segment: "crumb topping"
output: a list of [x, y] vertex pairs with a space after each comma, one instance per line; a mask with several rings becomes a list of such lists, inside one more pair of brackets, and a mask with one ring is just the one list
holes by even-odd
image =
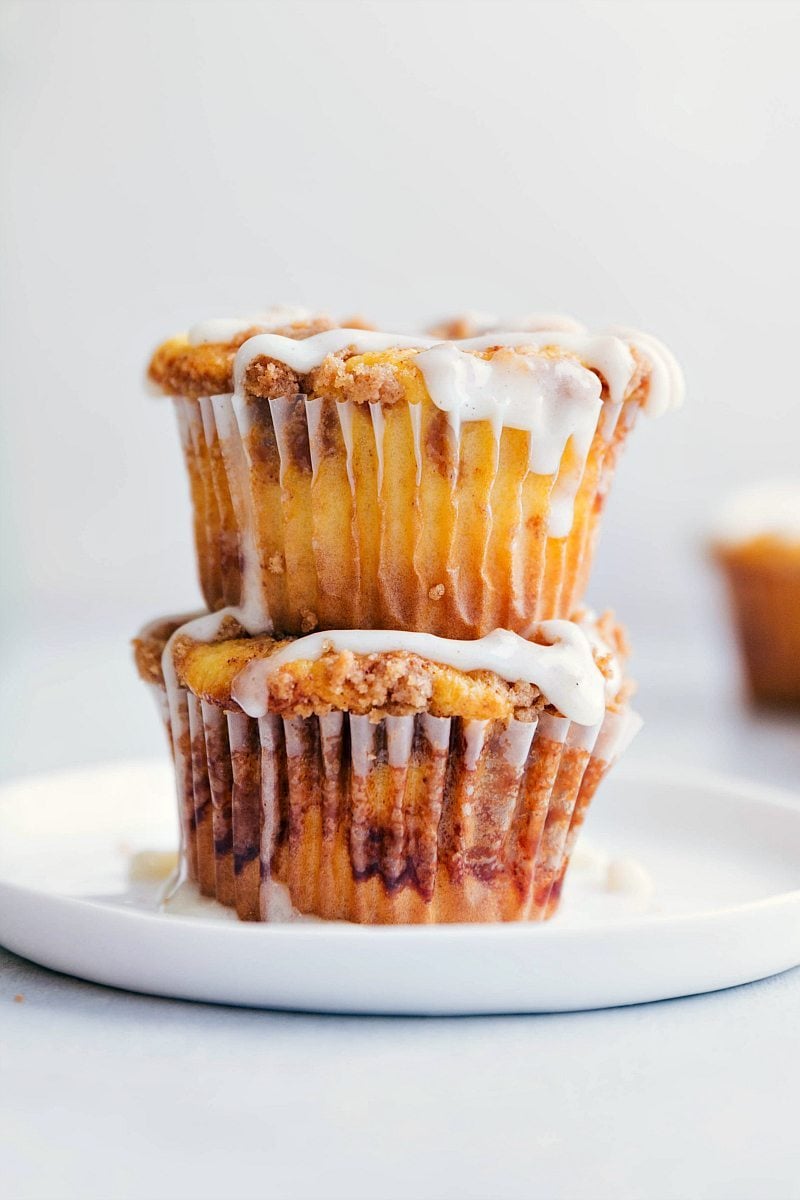
[[[282, 716], [322, 716], [335, 710], [368, 716], [376, 722], [388, 715], [402, 716], [425, 712], [434, 716], [489, 720], [534, 720], [542, 710], [555, 711], [535, 685], [525, 682], [508, 683], [490, 670], [466, 672], [405, 651], [362, 654], [339, 650], [329, 642], [318, 659], [289, 661], [278, 667], [267, 679], [269, 711]], [[199, 698], [229, 711], [242, 711], [230, 694], [236, 676], [253, 660], [267, 658], [297, 639], [266, 636], [244, 637], [234, 620], [224, 624], [215, 643], [198, 642], [189, 637], [177, 637], [173, 649], [175, 670], [180, 683]], [[178, 627], [173, 620], [154, 624], [134, 641], [136, 662], [140, 675], [149, 682], [163, 683], [160, 659], [167, 641]], [[626, 633], [608, 612], [595, 623], [597, 635], [608, 648], [607, 654], [595, 650], [595, 662], [608, 679], [620, 670], [616, 657], [624, 661], [628, 653]], [[632, 692], [632, 685], [626, 680], [608, 707], [620, 710]]]
[[[393, 405], [403, 400], [413, 403], [428, 395], [420, 372], [413, 363], [420, 349], [396, 348], [386, 351], [361, 353], [353, 344], [327, 356], [321, 364], [307, 373], [298, 372], [284, 363], [264, 355], [255, 357], [245, 371], [244, 390], [250, 397], [270, 400], [299, 395], [365, 404]], [[227, 393], [233, 390], [233, 365], [238, 348], [260, 330], [254, 328], [241, 332], [231, 342], [191, 344], [186, 337], [172, 338], [156, 350], [148, 369], [149, 381], [166, 394], [190, 398]], [[581, 362], [579, 355], [558, 345], [508, 347], [500, 343], [469, 352], [488, 361], [499, 355], [528, 355]], [[636, 346], [629, 346], [636, 367], [626, 390], [626, 397], [644, 405], [647, 398], [652, 369]], [[271, 331], [298, 341], [338, 327], [329, 318], [319, 317]], [[608, 383], [599, 369], [582, 363], [600, 379], [602, 399], [609, 399]], [[447, 331], [451, 340], [464, 332], [450, 327]], [[360, 328], [362, 324], [341, 327]]]
[[[262, 331], [257, 327], [243, 330], [228, 342], [191, 344], [186, 336], [175, 337], [163, 343], [154, 353], [147, 371], [149, 381], [165, 394], [190, 398], [227, 393], [233, 391], [233, 365], [236, 353], [243, 343]], [[303, 340], [316, 334], [336, 327], [336, 322], [325, 316], [319, 316], [309, 320], [296, 322], [272, 331], [279, 335], [297, 340]], [[264, 386], [278, 387], [279, 381], [276, 372], [267, 372], [272, 381]], [[285, 395], [291, 393], [284, 391], [272, 393]]]

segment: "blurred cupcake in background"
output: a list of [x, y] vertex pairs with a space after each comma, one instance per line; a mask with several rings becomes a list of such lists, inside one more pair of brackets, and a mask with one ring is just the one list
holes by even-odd
[[752, 700], [765, 705], [800, 708], [800, 478], [793, 480], [765, 482], [733, 495], [721, 510], [713, 532], [712, 549], [726, 579], [730, 603]]

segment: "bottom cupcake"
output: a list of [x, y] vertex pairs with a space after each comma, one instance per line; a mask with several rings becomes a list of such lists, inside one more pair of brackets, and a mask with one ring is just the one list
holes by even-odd
[[624, 636], [609, 618], [584, 622], [548, 621], [532, 627], [527, 640], [502, 630], [472, 643], [392, 631], [338, 631], [290, 639], [245, 636], [233, 618], [217, 615], [182, 624], [166, 620], [147, 627], [135, 642], [137, 666], [163, 702], [178, 781], [185, 874], [245, 920], [277, 920], [290, 903], [299, 913], [366, 923], [472, 922], [545, 919], [555, 913], [574, 843], [596, 788], [641, 724], [626, 702], [630, 690], [623, 678]]

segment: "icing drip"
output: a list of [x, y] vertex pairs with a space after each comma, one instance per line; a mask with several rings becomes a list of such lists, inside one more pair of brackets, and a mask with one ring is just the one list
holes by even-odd
[[610, 442], [615, 431], [622, 408], [622, 403], [608, 402], [604, 404], [599, 423], [600, 434], [606, 442]]
[[191, 327], [186, 338], [192, 346], [209, 343], [228, 343], [245, 331], [256, 328], [267, 331], [310, 319], [314, 315], [311, 310], [304, 307], [287, 305], [272, 307], [259, 313], [244, 317], [211, 319], [198, 323]]
[[[557, 359], [536, 355], [519, 355], [501, 351], [488, 360], [463, 351], [457, 343], [442, 343], [417, 355], [416, 361], [433, 402], [446, 413], [457, 440], [464, 421], [490, 420], [497, 440], [504, 426], [529, 432], [529, 470], [542, 475], [559, 475], [551, 496], [548, 534], [557, 539], [568, 535], [573, 523], [574, 502], [602, 406], [600, 381], [597, 375], [572, 359]], [[559, 470], [563, 454], [571, 438], [575, 458], [569, 469]]]
[[[615, 326], [596, 335], [589, 334], [583, 325], [568, 316], [533, 314], [507, 324], [506, 329], [521, 331], [516, 333], [501, 332], [499, 323], [484, 326], [480, 334], [458, 342], [460, 346], [475, 349], [485, 349], [499, 343], [509, 346], [541, 348], [546, 345], [553, 345], [575, 354], [588, 365], [599, 371], [607, 382], [612, 401], [620, 403], [632, 376], [633, 362], [628, 347], [634, 347], [649, 364], [652, 372], [644, 409], [650, 416], [660, 416], [670, 409], [681, 407], [685, 397], [685, 386], [682, 371], [671, 351], [655, 336], [624, 326]], [[519, 335], [524, 331], [535, 333], [535, 339]], [[620, 343], [627, 353], [620, 353]]]
[[444, 342], [418, 354], [415, 360], [434, 404], [446, 413], [456, 435], [465, 421], [490, 420], [498, 437], [502, 426], [531, 432], [531, 469], [540, 474], [552, 474], [557, 470], [569, 435], [589, 424], [594, 429], [601, 406], [601, 384], [596, 375], [572, 360], [498, 353], [488, 360], [466, 352], [461, 344]]
[[491, 671], [511, 683], [523, 681], [536, 685], [546, 699], [568, 718], [582, 725], [593, 725], [601, 719], [605, 708], [605, 680], [594, 660], [590, 643], [584, 631], [571, 621], [553, 620], [539, 623], [534, 629], [548, 644], [533, 643], [509, 631], [499, 629], [480, 639], [460, 641], [423, 633], [391, 630], [338, 630], [316, 633], [297, 639], [269, 657], [252, 661], [234, 678], [231, 691], [232, 697], [250, 717], [261, 717], [267, 712], [269, 678], [280, 667], [293, 662], [319, 659], [328, 647], [361, 655], [397, 652], [405, 652], [467, 672], [481, 670]]
[[359, 354], [401, 348], [410, 348], [422, 351], [441, 346], [453, 346], [460, 352], [485, 350], [495, 348], [540, 350], [554, 347], [574, 356], [606, 381], [611, 401], [620, 404], [634, 375], [635, 362], [629, 346], [634, 346], [650, 364], [652, 372], [645, 410], [652, 415], [658, 415], [682, 403], [684, 396], [683, 377], [676, 360], [662, 343], [650, 335], [622, 328], [599, 334], [582, 333], [573, 323], [562, 321], [559, 328], [491, 332], [453, 343], [444, 343], [435, 339], [352, 329], [329, 330], [303, 340], [297, 340], [270, 333], [258, 334], [246, 341], [237, 353], [234, 365], [235, 390], [241, 391], [245, 374], [251, 362], [262, 355], [283, 363], [300, 374], [307, 374], [321, 364], [327, 356], [351, 347]]
[[661, 416], [668, 410], [679, 407], [683, 404], [685, 396], [685, 384], [681, 369], [671, 351], [658, 339], [651, 335], [625, 327], [613, 327], [609, 332], [626, 341], [642, 355], [652, 368], [647, 397], [643, 406], [646, 413], [653, 417]]
[[581, 481], [588, 451], [588, 443], [580, 452], [579, 465], [560, 471], [550, 494], [547, 530], [548, 537], [559, 539], [567, 537], [571, 531], [574, 519], [574, 508], [575, 500]]
[[504, 332], [500, 331], [460, 341], [455, 345], [462, 351], [482, 351], [498, 347], [539, 351], [549, 347], [554, 347], [574, 356], [589, 368], [599, 373], [606, 381], [612, 402], [621, 402], [634, 375], [635, 363], [628, 346], [620, 338], [610, 334], [595, 335], [561, 331], [515, 332]]
[[[575, 616], [571, 623], [581, 630], [592, 649], [593, 657], [605, 659], [607, 674], [604, 674], [606, 700], [615, 700], [619, 694], [624, 680], [621, 660], [615, 649], [597, 632], [597, 614], [592, 608], [582, 608], [580, 614]], [[525, 631], [524, 638], [531, 638], [541, 626], [541, 622], [533, 620]]]

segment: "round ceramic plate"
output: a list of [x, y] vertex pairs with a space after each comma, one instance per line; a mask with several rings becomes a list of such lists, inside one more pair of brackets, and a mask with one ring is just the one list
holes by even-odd
[[264, 1007], [335, 1012], [399, 1014], [464, 1014], [560, 1011], [631, 1004], [719, 989], [765, 977], [800, 963], [800, 804], [792, 797], [735, 781], [618, 772], [605, 781], [569, 874], [561, 912], [549, 924], [376, 927], [304, 921], [266, 925], [241, 924], [226, 909], [183, 890], [165, 911], [159, 906], [176, 839], [171, 771], [163, 764], [128, 763], [30, 778], [0, 788], [0, 944], [38, 963], [94, 982], [170, 997]]

